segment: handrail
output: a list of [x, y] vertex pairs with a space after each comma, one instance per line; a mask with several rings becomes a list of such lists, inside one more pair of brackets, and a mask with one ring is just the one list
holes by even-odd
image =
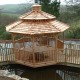
[[63, 39], [66, 41], [80, 41], [80, 39]]
[[[51, 50], [53, 49], [47, 50], [46, 50], [38, 54], [36, 52], [37, 55], [35, 57], [36, 60], [38, 60], [36, 63], [44, 62], [55, 61], [56, 63], [65, 62], [76, 64], [80, 64], [80, 44], [69, 44], [71, 45], [66, 45], [67, 47], [63, 49], [58, 49], [54, 50], [56, 49]], [[4, 44], [0, 44], [4, 46], [0, 47], [0, 62], [8, 61], [6, 62], [11, 61], [15, 61], [15, 58], [19, 60], [19, 59], [23, 61], [24, 60], [26, 62], [34, 62], [30, 59], [32, 59], [32, 53], [28, 51], [24, 51], [24, 48], [23, 50], [15, 49], [16, 51], [15, 50], [16, 54], [16, 57], [13, 52], [13, 47], [10, 47], [9, 43], [10, 45], [10, 41], [6, 41], [8, 42], [5, 42], [5, 46]]]
[[[41, 62], [48, 61], [46, 62], [51, 61], [56, 61], [56, 63], [65, 62], [77, 64], [80, 64], [80, 59], [79, 61], [80, 55], [80, 50], [68, 49], [58, 49], [57, 51], [55, 50], [51, 50], [43, 52], [43, 54], [46, 56], [40, 55], [42, 54], [38, 54], [37, 53], [36, 58], [38, 61], [39, 62]], [[0, 62], [7, 61], [15, 61], [15, 58], [14, 54], [12, 53], [12, 49], [10, 48], [5, 49], [6, 51], [6, 53], [2, 54], [4, 53], [1, 54], [0, 52]], [[16, 52], [17, 57], [16, 55], [17, 58], [16, 59], [19, 60], [19, 59], [22, 60], [28, 60], [25, 62], [29, 61], [30, 62], [34, 62], [30, 59], [32, 59], [32, 57], [29, 57], [33, 55], [29, 52], [25, 52], [25, 55], [22, 50], [19, 50], [17, 54]], [[23, 58], [24, 56], [24, 59]]]
[[0, 43], [8, 43], [12, 42], [12, 40], [0, 40]]
[[15, 57], [13, 53], [13, 47], [11, 43], [13, 42], [10, 40], [0, 40], [0, 62], [7, 61], [14, 61]]
[[69, 48], [72, 49], [80, 49], [80, 44], [65, 44], [65, 47], [69, 49]]

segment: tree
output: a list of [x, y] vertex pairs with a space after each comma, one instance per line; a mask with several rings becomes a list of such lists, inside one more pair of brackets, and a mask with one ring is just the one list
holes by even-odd
[[0, 11], [0, 15], [1, 17], [2, 10], [1, 8]]
[[15, 16], [4, 13], [1, 13], [0, 18], [0, 39], [4, 39], [8, 40], [11, 39], [11, 34], [6, 32], [5, 26], [17, 20], [17, 17]]
[[72, 5], [79, 4], [80, 2], [80, 0], [65, 0], [66, 4], [68, 5]]
[[65, 0], [66, 4], [67, 5], [62, 5], [60, 11], [61, 9], [60, 14], [59, 20], [61, 20], [62, 21], [70, 24], [76, 21], [80, 20], [80, 2], [76, 0]]
[[35, 0], [35, 2], [40, 3], [42, 6], [42, 10], [56, 16], [57, 17], [59, 17], [59, 13], [60, 5], [60, 1], [54, 0], [55, 1], [47, 0]]
[[11, 34], [5, 31], [6, 32], [2, 32], [4, 33], [0, 36], [1, 39], [6, 40], [11, 40]]

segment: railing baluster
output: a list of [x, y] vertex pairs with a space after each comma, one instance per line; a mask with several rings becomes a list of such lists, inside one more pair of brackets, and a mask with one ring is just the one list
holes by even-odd
[[[80, 44], [69, 44], [71, 45], [66, 45], [66, 48], [64, 49], [56, 49], [58, 50], [53, 49], [55, 50], [49, 49], [38, 54], [36, 52], [35, 60], [36, 58], [36, 62], [34, 63], [47, 62], [51, 61], [50, 62], [52, 61], [57, 63], [61, 62], [65, 62], [77, 64], [80, 64]], [[26, 51], [25, 52], [23, 48], [21, 51], [18, 47], [18, 49], [15, 49], [16, 56], [15, 58], [13, 51], [13, 47], [11, 47], [12, 45], [10, 41], [5, 41], [7, 42], [3, 41], [5, 42], [0, 42], [1, 47], [0, 48], [0, 62], [7, 61], [14, 61], [16, 57], [17, 61], [18, 60], [21, 60], [25, 62], [33, 62], [32, 56], [31, 52]]]
[[14, 60], [14, 56], [11, 46], [12, 46], [11, 42], [12, 43], [11, 41], [0, 41], [0, 46], [1, 44], [0, 51], [0, 62], [7, 61], [5, 62], [9, 61], [13, 61]]

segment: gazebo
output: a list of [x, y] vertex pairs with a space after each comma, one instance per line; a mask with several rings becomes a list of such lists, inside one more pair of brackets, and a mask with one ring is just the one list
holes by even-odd
[[40, 67], [44, 66], [53, 65], [57, 63], [56, 58], [56, 54], [60, 54], [56, 51], [58, 51], [58, 49], [64, 49], [64, 43], [58, 39], [58, 34], [65, 31], [65, 30], [69, 28], [69, 26], [68, 25], [61, 22], [57, 20], [56, 21], [56, 17], [52, 15], [42, 11], [41, 9], [41, 5], [36, 4], [32, 6], [32, 11], [24, 14], [18, 18], [20, 18], [20, 20], [11, 24], [7, 26], [6, 27], [6, 31], [11, 33], [12, 35], [13, 45], [13, 49], [15, 56], [15, 62], [16, 62], [23, 65], [31, 67]]

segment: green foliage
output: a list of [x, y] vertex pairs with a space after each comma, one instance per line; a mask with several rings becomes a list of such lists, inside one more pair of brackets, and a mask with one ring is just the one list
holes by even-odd
[[4, 40], [11, 40], [11, 34], [5, 31], [6, 32], [3, 32], [0, 38]]
[[2, 13], [0, 17], [0, 25], [5, 26], [17, 20], [18, 18], [16, 16], [5, 14]]
[[5, 31], [5, 27], [0, 26], [0, 39], [6, 40], [10, 40], [11, 38], [11, 34]]
[[80, 5], [66, 5], [68, 6], [64, 5], [66, 6], [61, 6], [60, 13], [59, 20], [69, 24], [74, 23], [76, 21], [80, 20]]
[[65, 37], [67, 38], [80, 39], [80, 21], [79, 21], [72, 23], [70, 29], [65, 32]]
[[6, 31], [4, 26], [0, 26], [0, 39], [8, 40], [11, 39], [11, 34], [7, 32]]
[[66, 5], [68, 6], [64, 5], [66, 6], [61, 6], [60, 15], [60, 17], [58, 19], [61, 21], [66, 23], [70, 25], [70, 28], [66, 31], [65, 32], [65, 38], [71, 38], [75, 39], [73, 38], [77, 39], [75, 38], [80, 39], [80, 5]]
[[59, 17], [60, 13], [59, 14], [60, 6], [60, 2], [55, 1], [51, 3], [51, 7], [52, 11], [51, 9], [51, 14], [56, 15], [54, 16]]
[[0, 25], [0, 35], [5, 31], [5, 27], [4, 27]]
[[56, 16], [57, 17], [59, 17], [59, 12], [60, 6], [60, 2], [57, 2], [56, 0], [52, 2], [50, 1], [52, 0], [40, 0], [40, 4], [42, 5], [43, 12], [44, 11]]
[[17, 20], [17, 17], [12, 15], [6, 14], [1, 13], [0, 18], [0, 39], [4, 39], [8, 40], [12, 38], [11, 37], [10, 33], [6, 32], [5, 28], [7, 28], [4, 26], [8, 25], [13, 22]]
[[[76, 14], [71, 12], [64, 12], [60, 14], [60, 17], [59, 18], [60, 21], [64, 22], [69, 24], [76, 20], [76, 16], [74, 16]], [[74, 18], [75, 17], [75, 18]]]
[[66, 38], [79, 39], [80, 39], [80, 27], [77, 28], [72, 30], [68, 30], [65, 36], [66, 36]]

